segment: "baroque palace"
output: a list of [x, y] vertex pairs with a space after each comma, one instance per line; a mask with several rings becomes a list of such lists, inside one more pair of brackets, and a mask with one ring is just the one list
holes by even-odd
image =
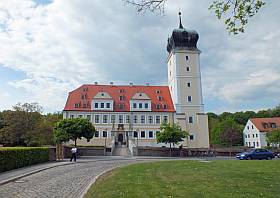
[[130, 148], [140, 146], [161, 147], [166, 145], [156, 143], [156, 136], [160, 131], [160, 126], [162, 122], [179, 123], [183, 130], [188, 131], [190, 135], [182, 143], [184, 147], [193, 148], [209, 148], [208, 116], [204, 112], [204, 107], [202, 95], [201, 77], [199, 56], [201, 52], [197, 47], [197, 43], [199, 36], [197, 32], [193, 30], [189, 30], [184, 28], [181, 21], [181, 14], [179, 13], [180, 17], [179, 28], [174, 29], [170, 38], [168, 38], [167, 47], [168, 55], [167, 59], [168, 75], [168, 86], [133, 85], [132, 83], [128, 85], [115, 85], [111, 83], [107, 85], [101, 85], [96, 82], [93, 84], [86, 84], [70, 92], [63, 113], [63, 118], [74, 118], [79, 117], [89, 119], [93, 124], [98, 132], [95, 135], [89, 142], [86, 139], [78, 140], [78, 145], [95, 145], [106, 146], [109, 150], [113, 150], [117, 145], [126, 145]]

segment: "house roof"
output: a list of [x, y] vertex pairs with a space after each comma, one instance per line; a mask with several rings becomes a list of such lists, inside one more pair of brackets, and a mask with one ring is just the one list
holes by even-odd
[[[151, 107], [152, 112], [175, 112], [172, 100], [168, 86], [143, 86], [131, 85], [127, 86], [121, 85], [101, 85], [85, 84], [78, 88], [70, 92], [69, 92], [67, 101], [65, 106], [64, 111], [92, 111], [91, 102], [96, 95], [101, 92], [107, 93], [111, 96], [114, 101], [114, 105], [113, 107], [115, 112], [121, 112], [130, 111], [130, 105], [129, 103], [133, 96], [138, 93], [144, 93], [150, 98], [152, 106]], [[155, 105], [160, 104], [160, 109], [157, 109]], [[121, 110], [121, 104], [124, 104], [124, 108]], [[163, 109], [165, 105], [166, 109]], [[96, 111], [101, 111], [99, 110], [93, 110]], [[161, 97], [159, 100], [159, 95]]]
[[280, 117], [275, 117], [271, 118], [251, 118], [250, 120], [260, 132], [268, 132], [273, 130], [277, 128], [278, 130], [280, 127]]

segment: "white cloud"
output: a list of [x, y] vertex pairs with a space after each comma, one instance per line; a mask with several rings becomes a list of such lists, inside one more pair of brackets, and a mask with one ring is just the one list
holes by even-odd
[[36, 101], [42, 104], [48, 111], [57, 111], [63, 108], [68, 92], [74, 89], [83, 83], [92, 83], [96, 81], [107, 83], [111, 81], [118, 83], [126, 83], [131, 82], [140, 83], [165, 84], [167, 75], [165, 61], [167, 54], [165, 49], [167, 36], [177, 25], [177, 18], [178, 6], [183, 12], [183, 22], [186, 26], [197, 30], [200, 34], [199, 47], [202, 51], [201, 58], [204, 96], [207, 106], [207, 98], [214, 98], [228, 102], [230, 108], [234, 108], [244, 100], [251, 101], [263, 94], [263, 98], [268, 98], [270, 93], [280, 99], [279, 87], [276, 83], [280, 74], [278, 57], [280, 53], [280, 32], [278, 28], [278, 13], [280, 2], [273, 2], [254, 19], [248, 27], [246, 34], [236, 37], [228, 36], [222, 23], [216, 20], [213, 13], [208, 12], [209, 2], [202, 2], [198, 5], [196, 0], [189, 1], [179, 0], [173, 3], [167, 2], [166, 16], [162, 17], [148, 14], [144, 16], [136, 14], [134, 9], [126, 6], [119, 0], [110, 1], [88, 0], [54, 0], [50, 5], [38, 6], [31, 0], [20, 1], [16, 0], [0, 1], [0, 64], [26, 73], [26, 79], [10, 82], [13, 87], [24, 89], [32, 101]]

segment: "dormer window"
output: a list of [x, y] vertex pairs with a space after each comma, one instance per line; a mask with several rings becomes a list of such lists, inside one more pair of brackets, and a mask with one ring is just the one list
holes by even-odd
[[104, 93], [101, 93], [101, 96], [104, 96]]
[[143, 108], [142, 107], [142, 103], [139, 103], [139, 109]]
[[145, 109], [148, 109], [148, 103], [145, 103]]
[[157, 104], [156, 107], [156, 109], [160, 109], [160, 104]]
[[75, 108], [79, 108], [80, 107], [80, 103], [75, 103]]
[[104, 108], [104, 103], [100, 103], [100, 108]]
[[188, 72], [190, 71], [190, 67], [187, 66], [186, 69], [187, 73]]
[[167, 109], [167, 105], [165, 103], [163, 106], [164, 109]]
[[162, 101], [162, 96], [159, 96], [157, 97], [159, 101]]
[[276, 123], [270, 123], [271, 127], [272, 128], [276, 128]]
[[160, 92], [160, 90], [156, 90], [156, 93], [159, 94]]
[[83, 95], [81, 95], [81, 99], [85, 99], [85, 96]]
[[124, 96], [122, 95], [123, 96], [119, 96], [119, 100], [124, 100]]
[[120, 89], [119, 92], [120, 93], [124, 93], [124, 89]]

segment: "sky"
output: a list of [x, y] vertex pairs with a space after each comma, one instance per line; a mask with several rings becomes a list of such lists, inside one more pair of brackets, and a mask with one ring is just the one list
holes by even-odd
[[100, 84], [127, 84], [132, 83], [142, 85], [148, 83], [152, 85], [167, 85], [167, 72], [166, 59], [168, 54], [166, 50], [167, 39], [173, 29], [178, 27], [178, 9], [182, 11], [182, 19], [184, 27], [196, 30], [199, 34], [198, 48], [202, 51], [200, 58], [203, 94], [203, 98], [206, 112], [221, 113], [225, 111], [231, 112], [272, 108], [280, 103], [280, 24], [280, 1], [267, 0], [265, 7], [259, 12], [257, 16], [251, 19], [244, 34], [236, 35], [229, 35], [223, 23], [216, 19], [213, 12], [209, 11], [210, 0], [199, 1], [195, 0], [171, 0], [167, 2], [164, 15], [152, 14], [138, 14], [134, 8], [127, 5], [121, 0], [102, 1], [98, 0], [8, 0], [0, 0], [0, 110], [11, 109], [16, 103], [37, 102], [43, 107], [45, 113], [62, 111], [69, 92], [84, 84], [92, 84], [96, 81]]

